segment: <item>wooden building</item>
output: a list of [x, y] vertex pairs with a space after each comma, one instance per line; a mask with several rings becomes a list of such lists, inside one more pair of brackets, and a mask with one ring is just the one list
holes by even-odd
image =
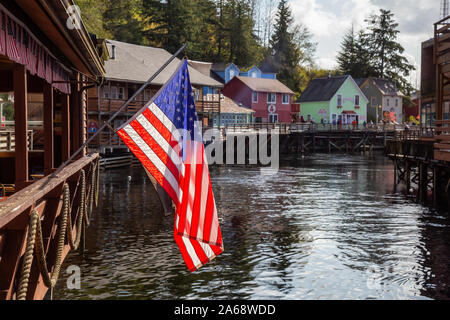
[[[102, 124], [106, 120], [120, 108], [140, 87], [144, 83], [170, 58], [172, 54], [163, 49], [137, 45], [111, 40], [106, 40], [106, 44], [109, 54], [109, 59], [105, 62], [106, 76], [102, 85], [97, 88], [89, 89], [89, 113], [88, 130], [92, 135]], [[220, 89], [223, 85], [190, 65], [189, 70], [192, 84], [194, 89], [197, 111], [200, 119], [203, 123], [203, 127], [212, 126], [214, 120], [220, 112]], [[151, 85], [130, 104], [123, 113], [118, 116], [114, 122], [114, 129], [118, 128], [144, 106], [170, 78], [180, 63], [180, 59], [175, 59], [159, 76], [155, 78]], [[106, 131], [100, 135], [98, 140], [93, 142], [90, 147], [103, 153], [123, 150], [127, 149], [124, 143], [111, 131]]]
[[238, 104], [255, 111], [254, 117], [256, 123], [280, 123], [278, 122], [288, 123], [292, 123], [292, 107], [294, 100], [294, 92], [279, 81], [275, 79], [254, 78], [248, 77], [235, 76], [227, 83], [222, 91], [223, 94], [231, 99]]
[[[0, 137], [5, 136], [7, 142], [0, 151], [0, 275], [0, 299], [42, 299], [49, 288], [54, 287], [62, 262], [69, 251], [80, 246], [81, 236], [89, 221], [88, 217], [97, 184], [98, 154], [88, 154], [84, 149], [73, 161], [63, 168], [55, 170], [81, 147], [87, 138], [87, 89], [95, 87], [105, 72], [102, 61], [92, 40], [81, 21], [73, 13], [73, 1], [47, 0], [26, 0], [6, 1], [0, 0], [0, 91], [13, 101], [14, 121], [0, 131]], [[36, 134], [39, 139], [31, 139]]]
[[434, 138], [435, 142], [435, 159], [450, 162], [450, 68], [450, 16], [442, 19], [434, 24], [434, 38], [422, 43], [421, 89], [420, 97], [421, 110], [420, 119], [422, 127], [431, 127], [435, 132]]

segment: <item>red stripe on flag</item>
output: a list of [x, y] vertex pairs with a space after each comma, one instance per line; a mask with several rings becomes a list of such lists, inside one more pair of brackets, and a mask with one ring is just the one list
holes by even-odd
[[203, 265], [209, 262], [209, 258], [208, 258], [200, 244], [197, 240], [193, 240], [191, 239], [189, 240], [193, 247], [198, 257], [202, 264]]
[[148, 145], [161, 160], [169, 169], [178, 182], [180, 174], [178, 169], [169, 156], [153, 138], [143, 126], [136, 120], [129, 123], [141, 137]]
[[158, 117], [153, 114], [148, 108], [141, 114], [146, 117], [146, 118], [164, 138], [169, 143], [172, 148], [175, 148], [178, 144], [178, 142], [173, 139], [173, 135], [172, 134], [166, 126], [160, 121]]
[[144, 166], [152, 175], [155, 179], [164, 189], [172, 199], [177, 206], [179, 202], [178, 199], [177, 194], [170, 184], [167, 181], [158, 169], [133, 140], [129, 136], [123, 129], [117, 132], [117, 133], [127, 146], [140, 161]]
[[196, 268], [189, 254], [185, 245], [182, 237], [178, 235], [177, 236], [177, 231], [175, 227], [175, 235], [174, 237], [180, 251], [182, 255], [184, 261], [188, 269], [192, 272], [196, 270]]
[[190, 164], [185, 164], [185, 174], [180, 180], [180, 187], [182, 191], [183, 189], [183, 195], [181, 203], [181, 205], [178, 211], [180, 220], [179, 218], [178, 232], [181, 234], [185, 234], [186, 217], [188, 202], [189, 185], [190, 173]]
[[200, 209], [201, 199], [203, 188], [207, 188], [209, 186], [203, 186], [202, 183], [203, 174], [205, 174], [203, 171], [203, 164], [192, 164], [196, 166], [196, 174], [195, 181], [196, 189], [192, 212], [192, 220], [191, 224], [190, 233], [191, 237], [195, 238], [197, 237], [198, 229], [200, 214]]

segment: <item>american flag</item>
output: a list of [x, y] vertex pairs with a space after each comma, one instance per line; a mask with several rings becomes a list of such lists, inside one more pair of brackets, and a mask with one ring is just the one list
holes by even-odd
[[176, 208], [176, 213], [174, 227], [174, 237], [189, 270], [195, 271], [223, 252], [223, 243], [203, 142], [195, 106], [193, 93], [189, 76], [187, 61], [184, 60], [170, 80], [147, 105], [119, 129], [118, 134], [128, 147], [141, 162], [145, 168], [164, 189], [171, 198]]
[[6, 53], [6, 38], [5, 29], [6, 31], [5, 24], [5, 16], [4, 12], [1, 11], [0, 14], [0, 53], [1, 55], [5, 55]]
[[6, 32], [7, 44], [7, 54], [10, 59], [18, 63], [21, 61], [20, 56], [19, 50], [16, 43], [17, 35], [17, 27], [16, 22], [12, 21], [10, 17], [8, 17], [7, 20], [7, 28]]
[[45, 66], [46, 68], [44, 57], [44, 48], [41, 46], [39, 46], [38, 49], [38, 69], [37, 73], [38, 77], [45, 79], [46, 73]]

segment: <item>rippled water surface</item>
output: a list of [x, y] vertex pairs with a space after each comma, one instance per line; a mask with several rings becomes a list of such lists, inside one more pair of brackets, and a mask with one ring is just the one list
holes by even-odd
[[[60, 299], [366, 299], [412, 299], [425, 298], [450, 299], [450, 220], [447, 215], [434, 212], [393, 191], [393, 164], [381, 156], [316, 155], [302, 159], [295, 159], [283, 164], [277, 176], [262, 176], [256, 167], [228, 167], [211, 169], [212, 181], [219, 213], [226, 252], [195, 274], [188, 273], [173, 239], [173, 217], [163, 217], [157, 197], [143, 170], [138, 168], [110, 171], [103, 174], [100, 193], [100, 204], [88, 232], [87, 251], [83, 257], [76, 253], [70, 255], [64, 266], [76, 265], [81, 268], [82, 290], [66, 290], [66, 274], [59, 282], [53, 298]], [[128, 176], [132, 176], [132, 183], [128, 184]]]

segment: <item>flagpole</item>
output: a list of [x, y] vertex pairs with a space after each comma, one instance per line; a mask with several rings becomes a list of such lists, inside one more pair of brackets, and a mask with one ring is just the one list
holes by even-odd
[[167, 66], [186, 48], [187, 44], [184, 44], [176, 53], [171, 56], [171, 58], [167, 60], [165, 64], [158, 70], [135, 92], [131, 98], [130, 98], [105, 122], [102, 127], [83, 144], [77, 151], [72, 154], [70, 158], [61, 165], [52, 175], [55, 176], [66, 166], [78, 156], [82, 151], [85, 148], [106, 128], [111, 128], [111, 122], [147, 87]]

